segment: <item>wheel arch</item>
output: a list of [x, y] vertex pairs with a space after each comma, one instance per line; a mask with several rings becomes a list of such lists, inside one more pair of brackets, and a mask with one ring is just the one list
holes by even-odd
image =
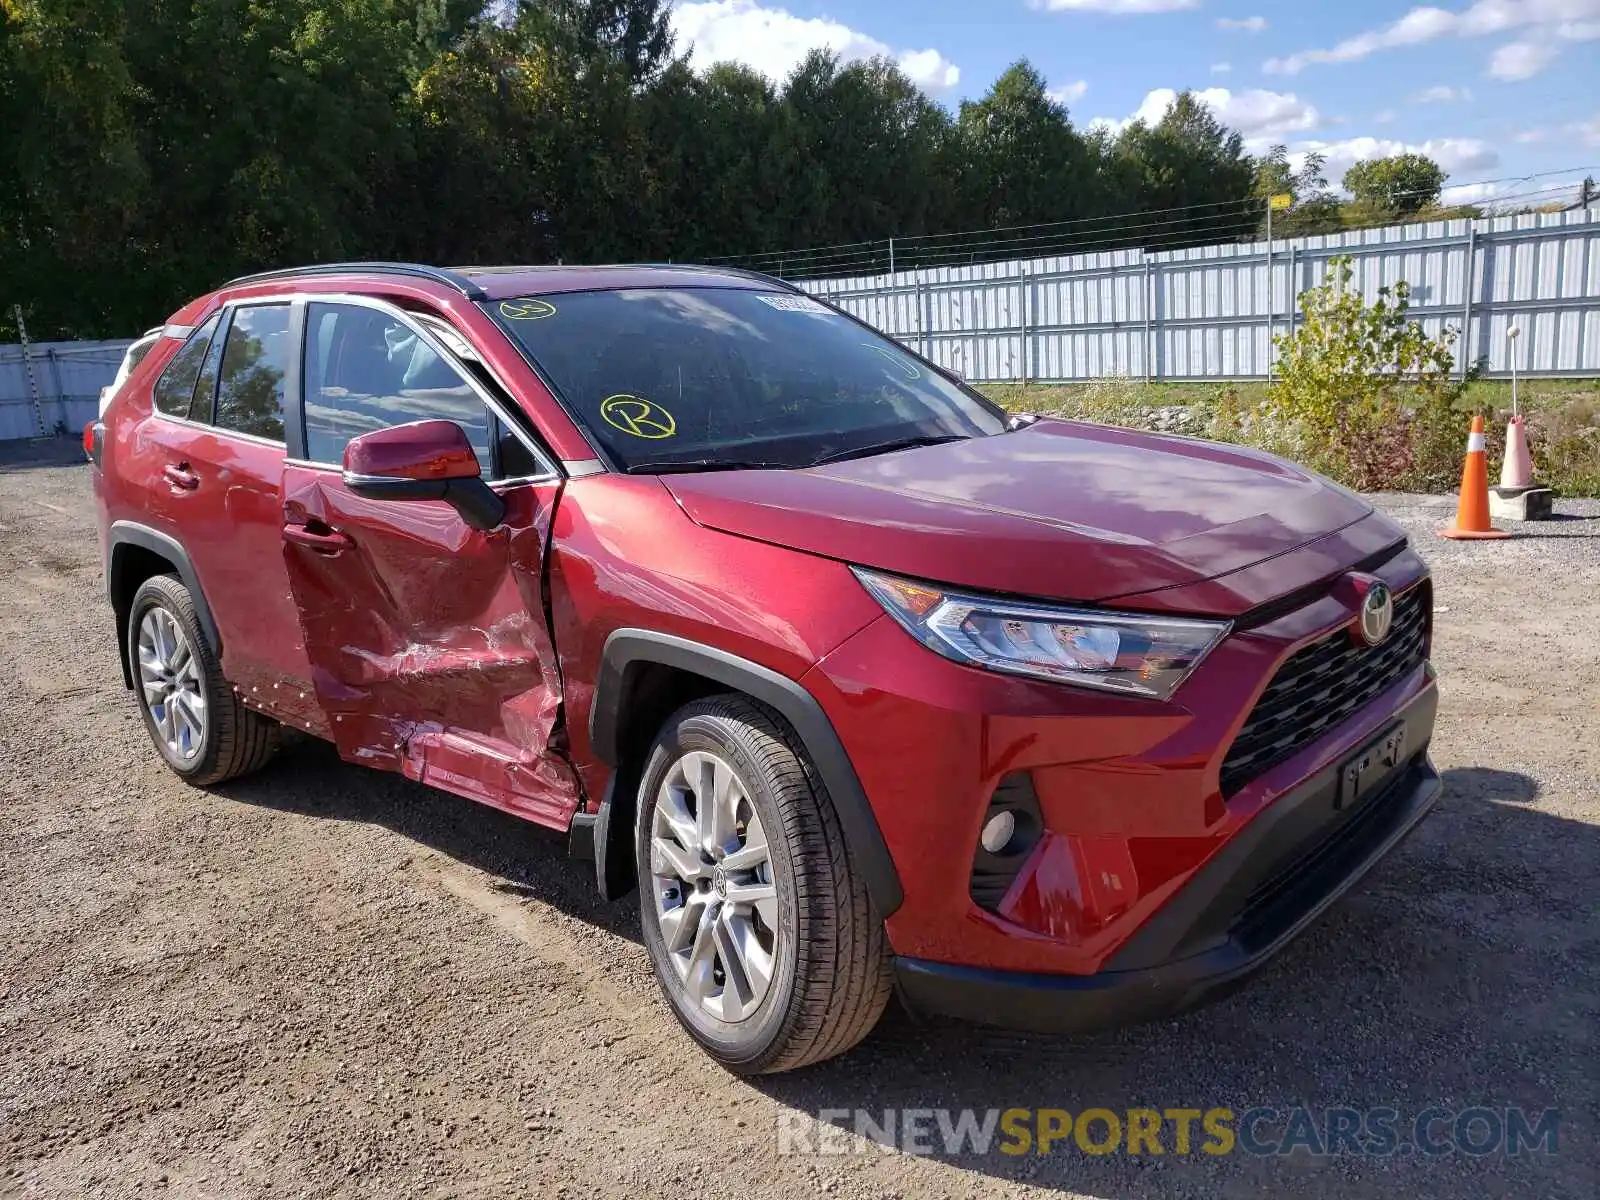
[[115, 614], [117, 641], [125, 686], [133, 688], [133, 678], [127, 650], [128, 619], [134, 595], [145, 580], [155, 575], [175, 573], [191, 595], [202, 633], [214, 655], [221, 661], [222, 641], [192, 561], [180, 543], [158, 530], [130, 521], [119, 521], [112, 524], [108, 538], [106, 573], [107, 595]]
[[881, 918], [891, 916], [903, 901], [903, 890], [878, 822], [845, 748], [820, 704], [801, 684], [755, 662], [697, 642], [648, 630], [625, 628], [614, 631], [605, 642], [589, 717], [590, 743], [594, 754], [614, 770], [594, 825], [594, 846], [598, 881], [608, 898], [625, 893], [632, 879], [621, 876], [621, 863], [632, 863], [633, 795], [638, 783], [628, 770], [639, 746], [649, 747], [665, 718], [688, 701], [724, 691], [742, 693], [774, 710], [794, 730], [833, 801], [853, 864], [862, 877]]

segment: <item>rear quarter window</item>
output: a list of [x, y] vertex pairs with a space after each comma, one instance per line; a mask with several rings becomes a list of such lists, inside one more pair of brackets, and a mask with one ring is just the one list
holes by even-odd
[[154, 404], [159, 411], [169, 416], [189, 419], [197, 380], [220, 318], [218, 313], [195, 330], [162, 372], [154, 387]]

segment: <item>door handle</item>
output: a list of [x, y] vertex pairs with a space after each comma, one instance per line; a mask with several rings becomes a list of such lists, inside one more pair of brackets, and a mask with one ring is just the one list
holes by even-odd
[[329, 556], [338, 555], [350, 546], [350, 540], [346, 535], [336, 530], [329, 529], [325, 532], [319, 532], [303, 525], [286, 525], [283, 531], [285, 538], [289, 541], [308, 548], [317, 553]]
[[184, 490], [193, 490], [198, 487], [199, 480], [185, 461], [175, 464], [168, 464], [163, 469], [163, 476], [172, 487]]

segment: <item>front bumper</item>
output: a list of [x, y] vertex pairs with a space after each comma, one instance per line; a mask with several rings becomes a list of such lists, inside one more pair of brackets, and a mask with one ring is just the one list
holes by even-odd
[[[1012, 1028], [1056, 1032], [1078, 1032], [1163, 1018], [1231, 993], [1353, 887], [1419, 824], [1440, 796], [1441, 782], [1423, 749], [1392, 772], [1391, 778], [1354, 810], [1331, 824], [1324, 817], [1339, 788], [1337, 770], [1331, 767], [1279, 799], [1221, 850], [1102, 971], [1088, 975], [1052, 975], [967, 967], [903, 957], [896, 959], [897, 987], [911, 1011]], [[1209, 945], [1166, 961], [1149, 962], [1167, 946], [1190, 948], [1200, 942]], [[1299, 833], [1307, 823], [1318, 830], [1308, 843]]]

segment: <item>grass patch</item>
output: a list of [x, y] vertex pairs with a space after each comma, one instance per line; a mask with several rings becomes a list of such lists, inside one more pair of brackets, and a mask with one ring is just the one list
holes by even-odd
[[[1314, 458], [1298, 430], [1264, 414], [1267, 382], [1217, 383], [1146, 382], [1125, 377], [1061, 385], [979, 385], [982, 392], [1009, 411], [1037, 413], [1255, 446], [1301, 462]], [[1535, 379], [1519, 381], [1517, 398], [1526, 421], [1537, 481], [1567, 496], [1600, 497], [1600, 379]], [[1497, 474], [1503, 451], [1504, 425], [1511, 408], [1510, 380], [1474, 380], [1455, 402], [1454, 428], [1444, 432], [1458, 437], [1464, 446], [1468, 416], [1480, 412], [1490, 418], [1489, 447], [1491, 477]], [[1455, 481], [1436, 476], [1392, 481], [1394, 486], [1449, 491]]]

